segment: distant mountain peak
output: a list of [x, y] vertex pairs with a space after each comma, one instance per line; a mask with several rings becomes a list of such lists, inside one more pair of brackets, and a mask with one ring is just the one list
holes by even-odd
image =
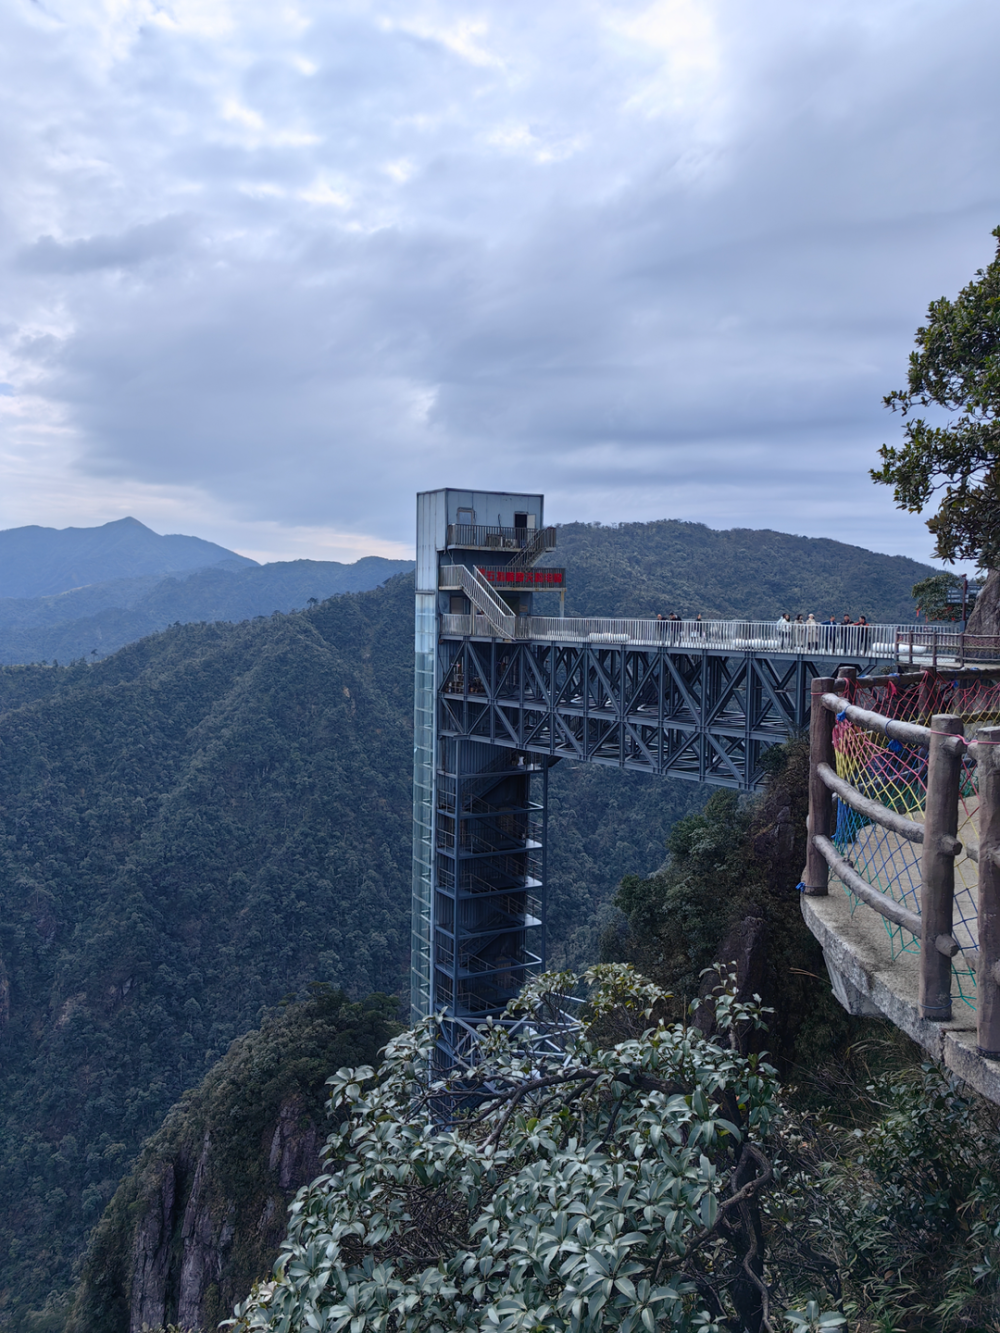
[[224, 563], [256, 568], [257, 562], [208, 540], [180, 534], [160, 535], [131, 515], [95, 527], [58, 529], [32, 525], [0, 531], [0, 598], [28, 598], [53, 595], [72, 589], [115, 580], [189, 573]]

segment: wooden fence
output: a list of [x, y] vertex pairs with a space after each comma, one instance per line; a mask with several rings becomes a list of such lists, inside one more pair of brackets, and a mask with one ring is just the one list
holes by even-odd
[[[936, 713], [927, 726], [888, 717], [847, 702], [848, 679], [819, 678], [812, 682], [807, 860], [802, 888], [807, 895], [827, 895], [831, 870], [858, 901], [919, 940], [919, 1010], [921, 1018], [941, 1022], [952, 1018], [952, 961], [960, 951], [975, 970], [978, 1051], [984, 1057], [1000, 1060], [1000, 726], [979, 726], [973, 741], [965, 740], [963, 718], [950, 713]], [[838, 719], [926, 754], [926, 797], [922, 820], [908, 817], [867, 796], [837, 774], [833, 731]], [[915, 911], [865, 880], [834, 842], [837, 803], [920, 848], [919, 911]], [[955, 858], [963, 853], [978, 864], [978, 897], [975, 944], [959, 943], [953, 931]], [[978, 789], [978, 846], [957, 837], [963, 770]]]

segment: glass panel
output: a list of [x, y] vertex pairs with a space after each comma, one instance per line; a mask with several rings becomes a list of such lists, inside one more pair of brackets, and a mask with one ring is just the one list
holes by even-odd
[[431, 1008], [431, 909], [433, 884], [434, 742], [436, 635], [435, 594], [417, 593], [415, 611], [414, 747], [413, 792], [413, 847], [411, 945], [411, 1000], [412, 1022], [427, 1017]]

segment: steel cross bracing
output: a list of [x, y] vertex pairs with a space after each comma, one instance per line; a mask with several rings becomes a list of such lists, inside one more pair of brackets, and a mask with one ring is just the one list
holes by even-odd
[[530, 754], [612, 765], [750, 791], [761, 781], [761, 752], [808, 726], [810, 680], [830, 672], [830, 660], [741, 650], [683, 650], [671, 648], [444, 637], [440, 639], [438, 735], [469, 739]]

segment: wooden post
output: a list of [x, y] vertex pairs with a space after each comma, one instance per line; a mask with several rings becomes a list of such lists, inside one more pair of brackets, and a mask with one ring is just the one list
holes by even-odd
[[845, 696], [845, 702], [854, 702], [858, 676], [858, 668], [849, 666], [845, 666], [838, 669], [838, 681], [842, 680], [847, 681]]
[[950, 714], [934, 714], [930, 721], [931, 733], [929, 751], [921, 874], [921, 900], [920, 1017], [934, 1021], [948, 1021], [951, 1017], [951, 938], [954, 883], [954, 856], [943, 849], [943, 842], [957, 834], [959, 796], [962, 756], [950, 737], [964, 733], [961, 718]]
[[835, 691], [836, 681], [832, 678], [814, 678], [811, 683], [809, 807], [807, 827], [807, 860], [803, 875], [803, 891], [809, 896], [825, 896], [828, 891], [829, 869], [824, 857], [813, 844], [813, 835], [834, 836], [833, 795], [818, 775], [817, 766], [823, 762], [835, 769], [835, 756], [833, 744], [833, 732], [835, 717], [821, 702], [821, 694]]
[[1000, 1060], [1000, 869], [994, 859], [1000, 851], [1000, 726], [980, 728], [977, 739], [983, 743], [978, 753], [979, 833], [978, 944], [979, 950], [977, 972], [977, 1044], [981, 1055]]

